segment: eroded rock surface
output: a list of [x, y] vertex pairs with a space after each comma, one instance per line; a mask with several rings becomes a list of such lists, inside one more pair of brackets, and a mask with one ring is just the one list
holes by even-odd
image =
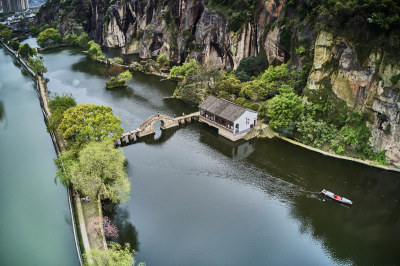
[[392, 77], [400, 73], [400, 65], [391, 63], [387, 59], [385, 53], [379, 52], [371, 53], [369, 57], [363, 62], [359, 62], [356, 55], [354, 47], [340, 38], [334, 38], [331, 33], [321, 32], [317, 38], [315, 44], [314, 64], [308, 79], [308, 87], [311, 89], [319, 89], [324, 78], [328, 78], [332, 85], [332, 89], [337, 96], [345, 101], [350, 109], [360, 112], [366, 112], [371, 114], [370, 127], [372, 133], [372, 137], [371, 141], [375, 151], [386, 150], [387, 159], [398, 167], [400, 167], [400, 118], [399, 114], [400, 106], [400, 81], [395, 84], [391, 81]]

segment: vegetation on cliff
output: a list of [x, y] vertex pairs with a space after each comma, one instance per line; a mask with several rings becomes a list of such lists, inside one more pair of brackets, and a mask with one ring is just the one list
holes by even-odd
[[358, 158], [375, 160], [381, 164], [385, 164], [384, 151], [374, 153], [370, 142], [371, 133], [367, 125], [366, 115], [351, 112], [344, 101], [338, 98], [332, 91], [331, 85], [327, 82], [321, 90], [313, 90], [305, 89], [306, 79], [302, 68], [298, 69], [288, 64], [283, 64], [279, 66], [271, 66], [263, 72], [247, 81], [241, 82], [239, 71], [221, 72], [213, 68], [203, 68], [193, 60], [181, 66], [177, 66], [171, 69], [171, 76], [180, 77], [181, 81], [174, 95], [186, 101], [197, 103], [210, 94], [232, 101], [247, 108], [258, 111], [260, 119], [264, 119], [275, 130], [287, 137], [292, 138], [309, 145], [339, 154], [344, 154]]

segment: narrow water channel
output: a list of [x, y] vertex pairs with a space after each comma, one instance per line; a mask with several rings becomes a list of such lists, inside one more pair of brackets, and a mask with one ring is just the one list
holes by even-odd
[[[150, 265], [386, 265], [399, 264], [400, 223], [400, 177], [398, 173], [384, 171], [351, 162], [330, 158], [292, 145], [279, 140], [267, 140], [259, 139], [248, 142], [232, 143], [217, 135], [215, 130], [202, 124], [192, 123], [181, 128], [156, 133], [156, 137], [148, 137], [135, 144], [123, 148], [128, 161], [127, 169], [132, 182], [131, 199], [110, 213], [120, 230], [120, 241], [130, 242], [137, 250], [136, 261], [143, 261]], [[135, 73], [127, 88], [110, 91], [105, 89], [105, 82], [109, 76], [116, 73], [118, 69], [106, 67], [88, 60], [85, 55], [74, 49], [57, 49], [43, 53], [44, 61], [49, 70], [46, 76], [50, 79], [49, 90], [53, 93], [72, 93], [79, 103], [108, 104], [122, 120], [125, 131], [134, 130], [148, 117], [159, 112], [171, 115], [196, 110], [177, 101], [163, 99], [171, 94], [176, 84], [151, 76]], [[348, 208], [323, 197], [318, 193], [324, 188], [347, 197], [355, 202], [354, 206]]]
[[6, 51], [0, 48], [0, 213], [0, 265], [77, 265], [78, 261], [74, 244], [66, 192], [65, 188], [60, 185], [56, 186], [54, 182], [54, 178], [56, 171], [53, 161], [56, 155], [50, 137], [47, 132], [35, 87], [35, 83]]

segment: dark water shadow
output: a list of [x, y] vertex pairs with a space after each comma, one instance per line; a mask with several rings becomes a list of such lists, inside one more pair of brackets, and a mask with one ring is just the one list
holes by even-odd
[[115, 224], [117, 228], [119, 233], [119, 237], [114, 240], [121, 245], [124, 245], [125, 243], [129, 243], [131, 249], [137, 252], [140, 250], [140, 243], [138, 239], [138, 233], [135, 227], [129, 220], [129, 214], [127, 210], [121, 206], [112, 204], [110, 201], [106, 200], [107, 201], [103, 201], [103, 210], [104, 216], [108, 216], [113, 224]]
[[148, 104], [150, 102], [149, 99], [138, 94], [136, 94], [134, 89], [128, 86], [124, 87], [122, 87], [110, 89], [104, 88], [108, 93], [117, 98], [133, 98], [138, 101], [142, 103]]
[[6, 127], [6, 120], [7, 122], [6, 115], [3, 101], [0, 98], [0, 128], [5, 129]]
[[218, 130], [203, 123], [199, 123], [199, 128], [200, 136], [199, 141], [207, 146], [212, 148], [226, 156], [232, 158], [244, 159], [250, 156], [254, 152], [256, 147], [256, 143], [255, 139], [247, 141], [241, 140], [236, 141], [232, 141], [222, 136], [218, 135]]

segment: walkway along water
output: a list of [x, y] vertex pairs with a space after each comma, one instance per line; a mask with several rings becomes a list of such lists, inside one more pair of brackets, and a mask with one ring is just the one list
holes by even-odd
[[[28, 65], [23, 58], [20, 57], [17, 52], [13, 51], [10, 47], [3, 43], [1, 43], [4, 48], [16, 58], [16, 59], [27, 71], [37, 82], [37, 90], [40, 103], [45, 120], [46, 123], [48, 123], [51, 113], [48, 107], [48, 101], [47, 88], [46, 83], [42, 75], [37, 75]], [[83, 266], [83, 260], [79, 243], [76, 226], [74, 213], [71, 200], [71, 193], [69, 188], [67, 188], [67, 195], [71, 221], [74, 238], [76, 250], [80, 265]], [[50, 132], [53, 144], [56, 151], [57, 155], [61, 152], [63, 145], [60, 145], [59, 141], [56, 136], [54, 132]], [[86, 252], [90, 247], [84, 244], [89, 241], [87, 241], [87, 236], [85, 231], [85, 227], [80, 226], [81, 230], [83, 229], [83, 235], [81, 231], [81, 237], [85, 247]], [[81, 212], [81, 208], [77, 208], [78, 216]]]

